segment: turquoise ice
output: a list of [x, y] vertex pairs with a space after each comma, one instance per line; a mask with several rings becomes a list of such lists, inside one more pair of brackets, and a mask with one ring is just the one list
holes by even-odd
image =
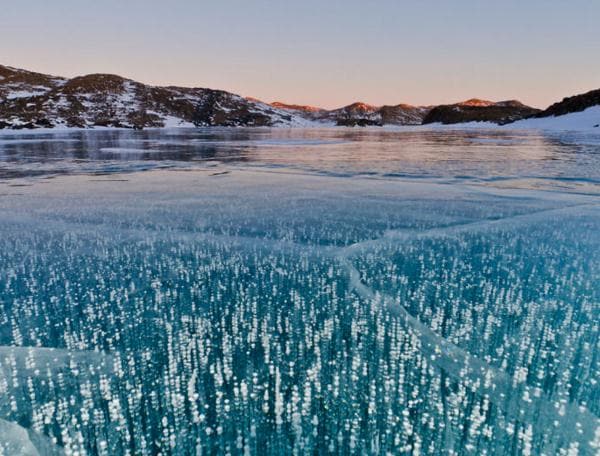
[[600, 251], [599, 148], [597, 138], [566, 135], [548, 137], [538, 133], [337, 130], [316, 131], [252, 130], [25, 134], [1, 137], [0, 234], [0, 454], [312, 454], [597, 454], [600, 448], [600, 319]]

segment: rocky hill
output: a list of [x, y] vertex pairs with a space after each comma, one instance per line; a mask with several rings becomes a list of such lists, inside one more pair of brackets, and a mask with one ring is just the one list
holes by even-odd
[[419, 125], [432, 108], [425, 106], [415, 106], [404, 104], [398, 104], [400, 105], [388, 106], [384, 106], [379, 109], [382, 119], [382, 124], [405, 125]]
[[251, 126], [302, 125], [307, 121], [286, 111], [224, 91], [201, 88], [167, 87], [150, 86], [115, 75], [95, 74], [69, 79], [49, 76], [0, 65], [0, 128], [77, 127], [127, 127], [134, 128], [176, 126]]
[[344, 107], [326, 112], [324, 118], [335, 123], [337, 126], [366, 126], [373, 125], [378, 126], [382, 125], [381, 117], [377, 107], [360, 102], [357, 102]]
[[341, 108], [332, 110], [327, 110], [310, 106], [292, 105], [277, 102], [270, 105], [293, 112], [295, 115], [303, 117], [309, 120], [327, 123], [339, 126], [360, 126], [403, 125], [419, 125], [430, 108], [426, 107], [417, 107], [405, 104], [401, 104], [393, 106], [385, 106], [379, 107], [360, 102], [357, 102]]
[[600, 89], [593, 90], [586, 93], [565, 98], [561, 101], [553, 104], [545, 110], [538, 113], [535, 117], [540, 117], [559, 116], [571, 113], [583, 111], [590, 107], [600, 105]]
[[491, 122], [499, 124], [505, 124], [536, 115], [541, 110], [527, 106], [516, 100], [511, 100], [498, 102], [476, 99], [471, 99], [466, 101], [454, 104], [436, 106], [427, 113], [423, 120], [423, 124], [437, 123], [448, 124], [453, 124], [469, 122]]

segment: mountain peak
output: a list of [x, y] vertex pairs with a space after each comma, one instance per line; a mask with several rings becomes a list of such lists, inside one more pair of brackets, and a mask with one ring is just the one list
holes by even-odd
[[349, 105], [348, 105], [341, 109], [356, 111], [365, 112], [371, 112], [376, 110], [379, 108], [376, 106], [372, 105], [362, 102], [355, 102]]
[[492, 101], [476, 98], [472, 98], [467, 100], [457, 103], [458, 106], [482, 107], [487, 107], [495, 105], [496, 103]]
[[270, 103], [270, 106], [280, 109], [290, 110], [295, 111], [300, 111], [314, 113], [324, 111], [324, 109], [318, 107], [307, 105], [289, 104], [282, 102], [277, 101]]

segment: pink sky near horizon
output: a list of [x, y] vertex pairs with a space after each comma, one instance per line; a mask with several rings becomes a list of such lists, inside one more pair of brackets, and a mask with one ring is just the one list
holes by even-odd
[[225, 0], [219, 2], [139, 0], [124, 2], [110, 0], [89, 4], [76, 0], [32, 1], [4, 5], [0, 20], [0, 64], [69, 77], [95, 72], [114, 73], [150, 84], [217, 88], [263, 100], [335, 108], [359, 101], [375, 105], [406, 103], [416, 105], [451, 103], [475, 97], [496, 101], [516, 99], [541, 109], [563, 98], [600, 87], [600, 30], [600, 3], [589, 0], [531, 0], [527, 3], [508, 0], [500, 4], [471, 0], [410, 2], [386, 0], [373, 4], [351, 0], [289, 2]]

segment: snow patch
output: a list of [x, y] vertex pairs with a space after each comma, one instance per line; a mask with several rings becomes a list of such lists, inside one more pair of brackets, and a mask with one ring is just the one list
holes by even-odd
[[47, 91], [48, 90], [29, 91], [27, 90], [17, 90], [15, 91], [9, 92], [9, 93], [6, 98], [9, 100], [23, 98], [27, 98], [31, 97], [44, 95]]
[[540, 118], [534, 118], [521, 120], [505, 126], [506, 128], [552, 130], [596, 130], [600, 135], [600, 106], [593, 106], [583, 111], [571, 113], [565, 115]]
[[192, 128], [196, 126], [192, 123], [174, 116], [164, 116], [163, 118], [164, 128], [168, 128], [183, 127]]

